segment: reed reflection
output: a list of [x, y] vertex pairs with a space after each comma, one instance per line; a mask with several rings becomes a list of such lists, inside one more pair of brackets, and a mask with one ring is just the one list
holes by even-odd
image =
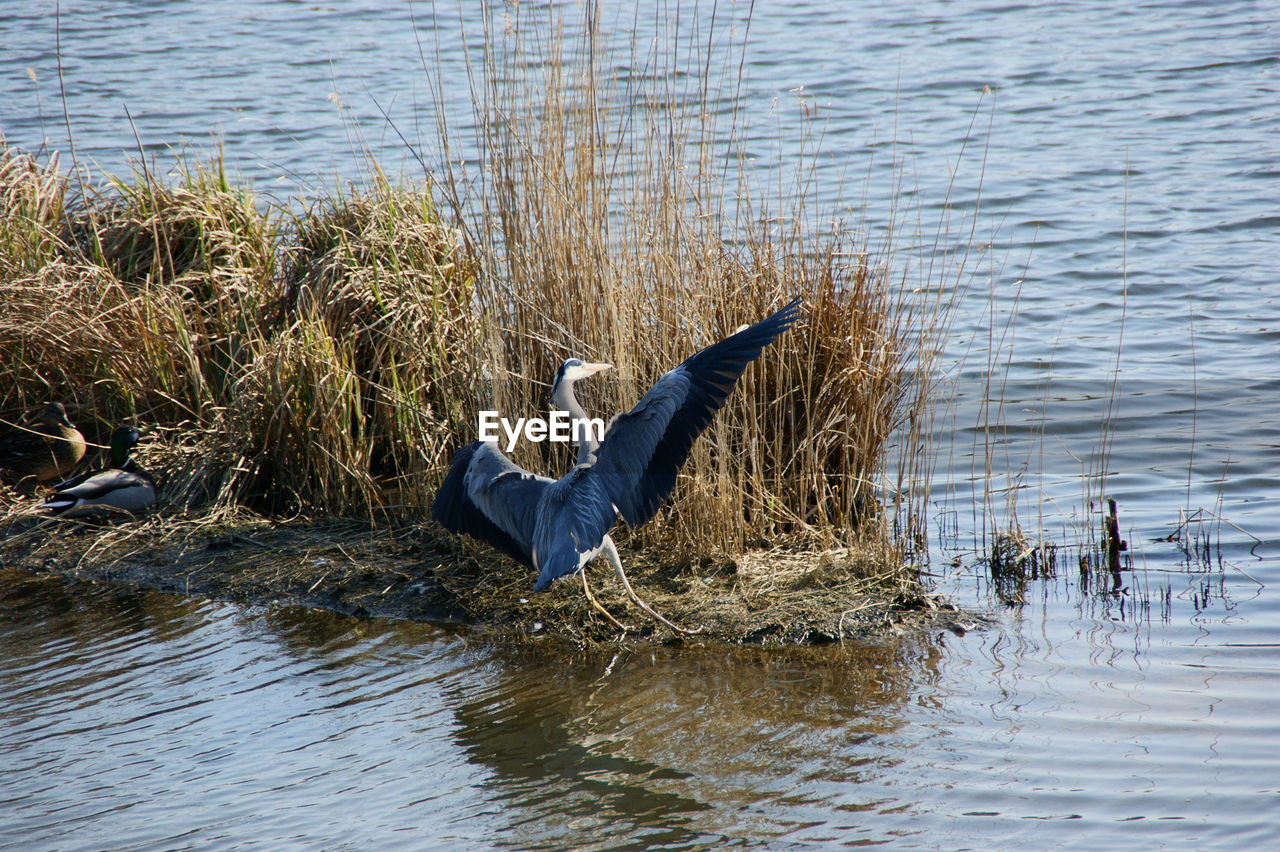
[[498, 671], [489, 690], [463, 698], [454, 711], [460, 726], [454, 737], [472, 760], [489, 768], [508, 823], [504, 844], [521, 848], [569, 844], [577, 848], [642, 848], [659, 844], [694, 845], [784, 834], [807, 806], [819, 807], [828, 820], [833, 803], [849, 813], [860, 809], [858, 784], [878, 777], [900, 759], [878, 742], [903, 726], [902, 711], [920, 682], [935, 679], [942, 650], [925, 636], [885, 644], [775, 650], [732, 648], [663, 648], [567, 655], [536, 646], [512, 649], [492, 663]]
[[4, 653], [0, 661], [16, 668], [24, 660], [38, 661], [43, 667], [41, 678], [46, 689], [55, 687], [50, 673], [60, 668], [74, 669], [85, 664], [81, 653], [97, 657], [113, 643], [140, 644], [151, 639], [161, 644], [182, 637], [206, 623], [201, 611], [205, 605], [173, 595], [164, 595], [124, 585], [72, 581], [49, 576], [35, 576], [24, 570], [0, 568], [0, 620], [3, 624]]

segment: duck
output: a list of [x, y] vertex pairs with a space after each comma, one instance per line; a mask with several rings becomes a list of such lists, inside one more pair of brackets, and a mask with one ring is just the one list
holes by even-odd
[[119, 427], [113, 432], [110, 452], [111, 468], [64, 482], [54, 487], [54, 493], [44, 500], [39, 508], [51, 514], [67, 518], [99, 518], [116, 514], [135, 516], [153, 506], [156, 500], [155, 477], [138, 466], [129, 453], [140, 442], [141, 434], [137, 428], [128, 425]]
[[69, 419], [63, 404], [54, 402], [46, 405], [36, 426], [29, 428], [17, 428], [0, 437], [0, 476], [11, 483], [32, 478], [41, 483], [58, 479], [72, 470], [86, 454], [85, 438]]

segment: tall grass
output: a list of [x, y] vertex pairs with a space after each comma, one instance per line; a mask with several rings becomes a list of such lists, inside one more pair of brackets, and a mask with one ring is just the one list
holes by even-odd
[[[812, 163], [802, 164], [768, 201], [746, 161], [731, 153], [743, 147], [735, 110], [743, 65], [702, 45], [705, 32], [665, 31], [653, 52], [609, 37], [589, 11], [581, 25], [548, 11], [518, 8], [502, 21], [486, 20], [484, 67], [471, 81], [485, 156], [479, 174], [465, 175], [441, 163], [450, 196], [469, 200], [456, 217], [483, 273], [477, 302], [497, 332], [484, 356], [492, 381], [492, 406], [515, 417], [546, 410], [547, 381], [565, 356], [609, 361], [617, 370], [584, 386], [587, 410], [607, 417], [630, 408], [660, 375], [700, 348], [767, 314], [795, 295], [805, 299], [804, 320], [764, 353], [695, 448], [667, 511], [644, 536], [645, 542], [698, 551], [719, 547], [732, 552], [785, 534], [830, 543], [873, 530], [883, 534], [887, 447], [891, 440], [919, 441], [924, 387], [913, 372], [928, 367], [921, 342], [934, 315], [920, 310], [886, 265], [887, 249], [873, 251], [841, 223], [813, 226], [832, 219], [814, 198]], [[526, 447], [517, 459], [531, 468], [557, 475], [570, 463], [566, 451], [546, 444]], [[714, 65], [726, 69], [718, 80], [703, 71]]]
[[[95, 194], [72, 199], [54, 161], [40, 162], [6, 147], [1, 154], [0, 300], [9, 307], [0, 317], [0, 408], [9, 416], [48, 397], [70, 402], [92, 438], [122, 419], [157, 425], [166, 504], [216, 510], [243, 504], [274, 510], [421, 517], [455, 447], [474, 439], [479, 408], [528, 417], [547, 409], [548, 381], [565, 356], [610, 361], [617, 369], [581, 388], [587, 409], [604, 417], [628, 409], [661, 374], [701, 348], [801, 295], [804, 317], [752, 366], [685, 466], [670, 506], [638, 541], [676, 556], [741, 551], [784, 538], [803, 544], [843, 544], [868, 535], [884, 542], [894, 522], [920, 508], [888, 484], [888, 444], [919, 442], [926, 392], [924, 339], [937, 314], [918, 310], [890, 268], [891, 255], [838, 224], [819, 230], [813, 171], [798, 169], [784, 203], [763, 203], [747, 165], [725, 154], [739, 142], [734, 100], [744, 66], [728, 60], [714, 80], [709, 56], [686, 39], [643, 59], [647, 73], [631, 74], [639, 48], [610, 46], [591, 16], [577, 33], [552, 9], [544, 19], [486, 23], [486, 62], [472, 76], [482, 170], [468, 174], [445, 160], [427, 187], [398, 188], [375, 170], [370, 186], [318, 200], [301, 212], [272, 205], [230, 180], [218, 158], [162, 181], [144, 167]], [[567, 447], [521, 446], [517, 461], [558, 476], [571, 464]], [[441, 150], [460, 147], [443, 120]], [[432, 198], [448, 199], [447, 226]]]
[[273, 511], [318, 510], [368, 516], [392, 504], [423, 505], [452, 433], [475, 385], [464, 372], [441, 368], [445, 349], [456, 355], [475, 333], [469, 314], [471, 280], [465, 260], [454, 260], [456, 236], [437, 222], [427, 190], [396, 190], [383, 180], [353, 197], [329, 200], [299, 214], [265, 205], [249, 190], [229, 184], [220, 161], [181, 170], [171, 187], [142, 169], [94, 194], [68, 202], [68, 183], [48, 164], [6, 148], [0, 155], [6, 231], [0, 253], [0, 361], [6, 380], [0, 388], [0, 409], [12, 416], [48, 397], [69, 402], [84, 432], [101, 441], [113, 424], [129, 419], [161, 430], [166, 503], [192, 508], [246, 505]]

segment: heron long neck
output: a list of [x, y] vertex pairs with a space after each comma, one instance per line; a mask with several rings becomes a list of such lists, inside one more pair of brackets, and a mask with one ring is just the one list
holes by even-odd
[[[587, 421], [589, 417], [576, 398], [573, 381], [561, 381], [556, 384], [552, 391], [552, 402], [556, 409], [568, 412], [573, 421]], [[578, 452], [577, 464], [593, 464], [598, 444], [592, 436], [592, 431], [584, 427], [581, 431], [574, 429], [573, 433], [575, 438], [580, 434], [585, 435], [585, 441], [574, 440]]]

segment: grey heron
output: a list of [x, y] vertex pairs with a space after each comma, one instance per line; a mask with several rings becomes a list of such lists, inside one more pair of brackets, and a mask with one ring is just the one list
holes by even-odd
[[[627, 578], [610, 532], [619, 514], [628, 527], [637, 528], [651, 519], [675, 486], [677, 472], [687, 459], [694, 441], [722, 406], [748, 364], [798, 319], [800, 300], [796, 299], [769, 317], [699, 351], [660, 378], [630, 412], [615, 417], [599, 443], [584, 433], [575, 435], [578, 463], [559, 480], [537, 475], [514, 464], [493, 441], [478, 441], [459, 449], [434, 500], [431, 515], [448, 530], [478, 538], [538, 572], [533, 591], [541, 591], [559, 577], [578, 572], [601, 552], [607, 556], [628, 595], [650, 615], [679, 632], [695, 632], [676, 627], [638, 598]], [[552, 384], [552, 403], [576, 421], [588, 418], [574, 394], [574, 382], [610, 368], [608, 364], [592, 364], [573, 357], [562, 364]]]

